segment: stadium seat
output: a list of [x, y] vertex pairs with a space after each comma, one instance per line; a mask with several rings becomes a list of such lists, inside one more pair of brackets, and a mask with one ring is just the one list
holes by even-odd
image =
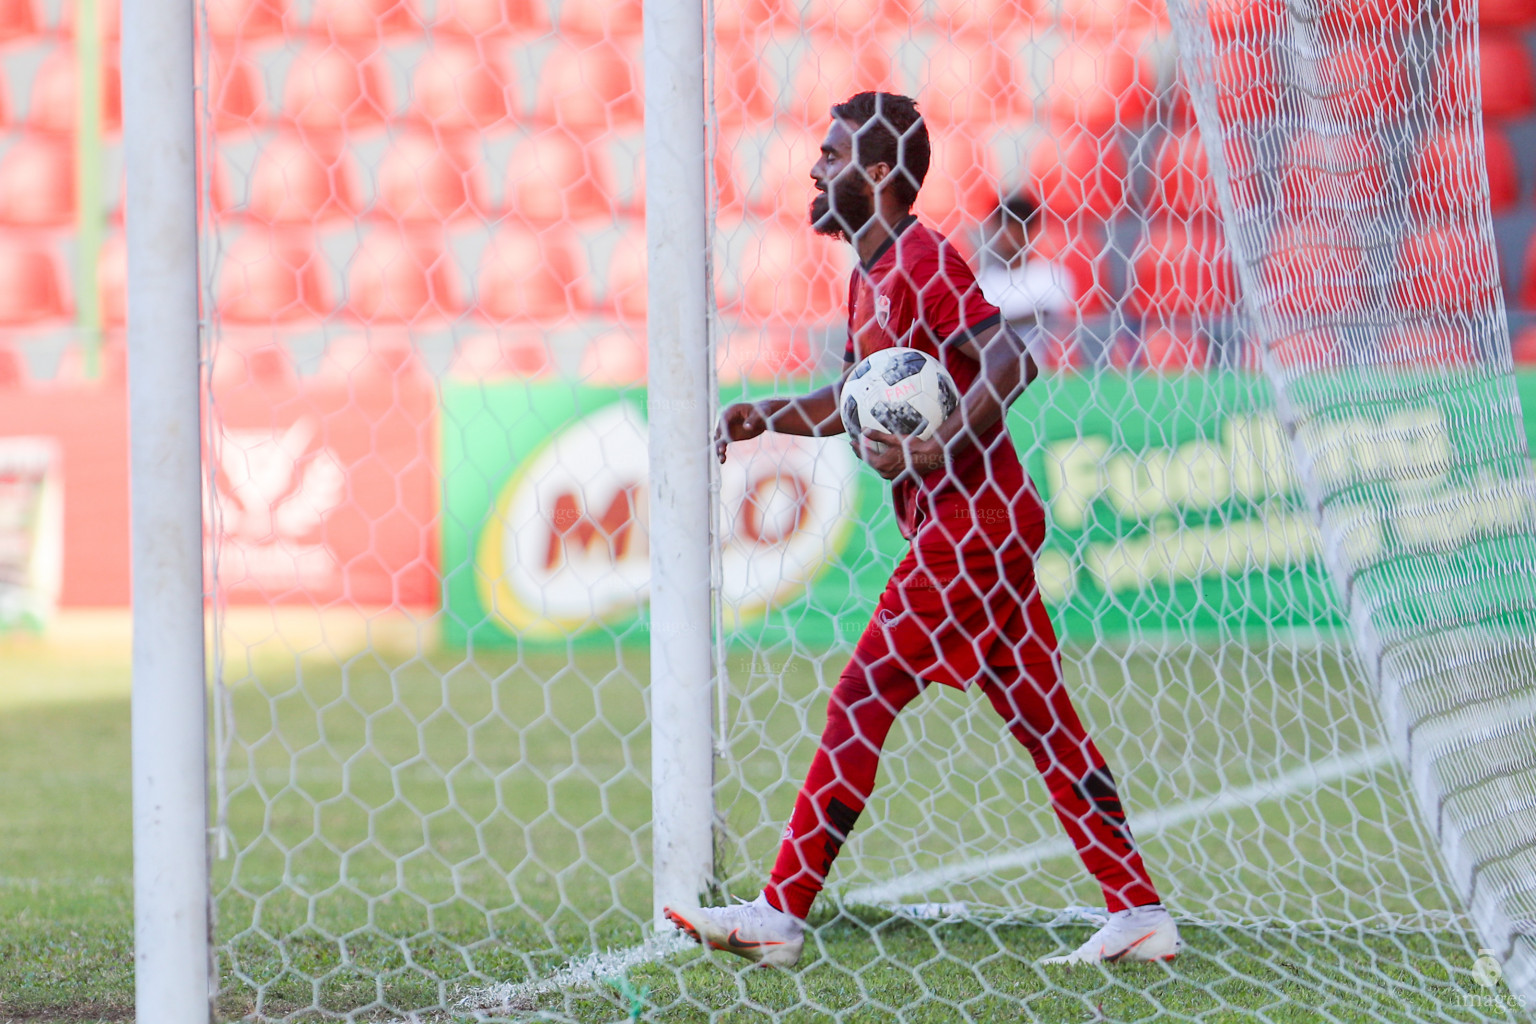
[[315, 0], [309, 23], [312, 31], [321, 36], [340, 42], [377, 40], [386, 36], [419, 36], [424, 32], [425, 22], [415, 0]]
[[238, 324], [288, 323], [322, 319], [334, 308], [328, 269], [309, 235], [301, 231], [279, 232], [252, 230], [243, 233], [217, 259], [217, 301], [219, 313], [225, 320]]
[[1059, 22], [1062, 28], [1078, 33], [1097, 32], [1115, 32], [1159, 26], [1169, 24], [1164, 0], [1061, 0]]
[[1347, 135], [1333, 136], [1304, 130], [1292, 139], [1287, 154], [1282, 186], [1286, 205], [1293, 211], [1324, 209], [1358, 209], [1369, 212], [1379, 206], [1387, 175], [1381, 152], [1374, 140], [1367, 135]]
[[796, 66], [793, 77], [789, 116], [801, 124], [813, 126], [816, 131], [824, 132], [829, 119], [831, 106], [861, 91], [893, 89], [894, 83], [889, 47], [880, 41], [845, 47], [833, 46], [807, 47]]
[[770, 330], [739, 330], [728, 333], [719, 342], [716, 352], [717, 380], [723, 385], [741, 382], [770, 383], [789, 377], [807, 375], [815, 368], [808, 332], [783, 328]]
[[495, 233], [483, 254], [476, 281], [476, 313], [480, 318], [497, 323], [552, 323], [571, 318], [591, 307], [590, 288], [584, 254], [567, 226], [552, 226], [537, 230], [521, 223], [507, 222]]
[[1020, 160], [1022, 187], [1038, 198], [1047, 209], [1061, 218], [1086, 213], [1106, 220], [1122, 205], [1124, 184], [1127, 172], [1125, 157], [1118, 145], [1077, 128], [1068, 127], [1055, 133], [1035, 137]]
[[1180, 134], [1167, 134], [1159, 146], [1155, 160], [1151, 201], [1147, 204], [1150, 212], [1184, 217], [1215, 212], [1219, 208], [1214, 179], [1210, 175], [1208, 155], [1198, 128], [1191, 128]]
[[76, 213], [74, 144], [72, 140], [49, 134], [25, 134], [0, 156], [0, 224], [16, 226], [62, 226], [71, 224]]
[[1385, 364], [1411, 367], [1468, 365], [1478, 361], [1477, 347], [1473, 331], [1468, 327], [1459, 328], [1443, 325], [1426, 325], [1403, 323], [1391, 329], [1382, 340], [1381, 358]]
[[1284, 9], [1284, 0], [1209, 0], [1209, 20], [1214, 38], [1221, 44], [1228, 44], [1237, 39], [1259, 39], [1266, 38], [1278, 29]]
[[793, 28], [799, 11], [794, 0], [719, 0], [714, 5], [714, 26], [717, 39], [730, 39], [748, 37], [759, 37], [766, 33]]
[[1308, 330], [1282, 336], [1272, 343], [1270, 350], [1276, 362], [1281, 366], [1290, 370], [1314, 369], [1339, 365], [1343, 360], [1343, 353], [1337, 341], [1329, 332]]
[[[76, 126], [78, 78], [73, 48], [67, 44], [55, 48], [38, 66], [31, 83], [28, 125], [37, 130], [72, 134]], [[101, 90], [101, 127], [104, 132], [116, 133], [121, 131], [121, 83], [118, 57], [115, 48], [109, 47], [103, 51], [103, 65], [100, 72]]]
[[1139, 360], [1140, 364], [1150, 370], [1163, 373], [1172, 373], [1207, 369], [1210, 363], [1208, 342], [1202, 333], [1187, 326], [1176, 327], [1157, 324], [1142, 333]]
[[251, 175], [246, 211], [250, 217], [272, 224], [314, 225], [335, 219], [353, 219], [362, 208], [358, 171], [350, 150], [342, 146], [332, 149], [312, 144], [291, 134], [279, 133], [261, 150]]
[[1514, 334], [1511, 345], [1511, 353], [1513, 361], [1517, 366], [1529, 367], [1536, 364], [1536, 324], [1531, 324]]
[[547, 56], [539, 76], [536, 116], [546, 124], [557, 124], [571, 130], [590, 131], [640, 127], [642, 114], [641, 77], [634, 52], [608, 39], [579, 44], [563, 38]]
[[278, 333], [263, 330], [245, 331], [236, 329], [223, 332], [213, 350], [210, 372], [210, 383], [215, 398], [248, 388], [273, 389], [291, 389], [298, 383], [298, 373], [291, 354]]
[[765, 138], [748, 131], [725, 136], [720, 147], [721, 152], [730, 162], [731, 176], [739, 184], [748, 208], [761, 213], [805, 216], [815, 192], [809, 173], [819, 158], [820, 129], [782, 119], [773, 125]]
[[1273, 63], [1265, 44], [1252, 44], [1245, 42], [1223, 46], [1214, 57], [1213, 66], [1216, 81], [1218, 112], [1225, 123], [1254, 123], [1268, 119], [1275, 113], [1279, 100], [1280, 87], [1275, 76]]
[[432, 30], [434, 35], [459, 36], [476, 39], [512, 34], [543, 35], [549, 31], [551, 25], [547, 3], [542, 0], [439, 0], [436, 6], [437, 17]]
[[[261, 73], [254, 63], [242, 56], [238, 49], [231, 51], [215, 49], [209, 62], [212, 78], [209, 100], [216, 130], [224, 134], [257, 128], [265, 124], [264, 95]], [[203, 65], [200, 60], [197, 71], [201, 74]]]
[[284, 115], [303, 131], [321, 133], [370, 128], [383, 125], [394, 105], [387, 73], [381, 62], [373, 55], [357, 56], [332, 45], [317, 42], [302, 50], [291, 64], [285, 81], [283, 99]]
[[1484, 158], [1480, 160], [1473, 131], [1466, 127], [1432, 133], [1423, 143], [1414, 163], [1411, 192], [1416, 211], [1422, 216], [1455, 217], [1469, 215], [1474, 195], [1480, 191], [1480, 177], [1486, 167], [1491, 209], [1495, 214], [1507, 211], [1519, 202], [1519, 182], [1515, 154], [1508, 137], [1496, 124], [1484, 125]]
[[625, 320], [644, 321], [648, 311], [647, 256], [647, 243], [643, 224], [630, 224], [616, 242], [609, 255], [602, 307], [608, 312]]
[[96, 276], [99, 315], [102, 324], [109, 328], [119, 328], [127, 325], [127, 262], [126, 239], [122, 233], [114, 232], [106, 237], [99, 252]]
[[641, 0], [562, 0], [559, 6], [558, 29], [562, 34], [607, 39], [639, 39], [642, 29], [642, 17]]
[[43, 20], [37, 0], [0, 0], [0, 42], [8, 42], [38, 35], [43, 31]]
[[389, 394], [388, 382], [407, 377], [425, 377], [426, 370], [413, 344], [410, 333], [403, 328], [369, 328], [365, 333], [350, 333], [333, 338], [328, 342], [315, 377], [316, 382], [323, 385], [343, 386], [379, 394]]
[[1000, 195], [1001, 185], [995, 156], [985, 138], [956, 126], [932, 129], [932, 161], [916, 203], [916, 211], [947, 235], [953, 236], [982, 221], [994, 211]]
[[767, 326], [798, 326], [839, 321], [846, 316], [847, 267], [842, 246], [814, 235], [805, 220], [771, 220], [749, 226], [745, 243], [732, 272], [740, 283], [730, 307], [741, 318]]
[[1056, 56], [1046, 101], [1051, 120], [1058, 130], [1076, 126], [1100, 137], [1118, 128], [1137, 129], [1152, 105], [1154, 78], [1144, 58], [1132, 49], [1136, 42], [1125, 37], [1088, 35], [1071, 38]]
[[1001, 40], [1030, 30], [1041, 6], [1038, 0], [934, 0], [932, 20], [935, 27], [947, 37], [963, 40], [968, 39]]
[[1012, 120], [1027, 112], [1026, 92], [1016, 81], [1012, 55], [1003, 45], [987, 40], [941, 41], [929, 50], [917, 98], [926, 121], [938, 125], [969, 122], [992, 125]]
[[1091, 317], [1107, 314], [1113, 304], [1106, 256], [1107, 245], [1099, 232], [1084, 228], [1078, 219], [1066, 220], [1044, 212], [1034, 228], [1030, 245], [1030, 257], [1052, 261], [1065, 269], [1071, 280], [1078, 317]]
[[1484, 32], [1480, 44], [1480, 67], [1484, 116], [1499, 118], [1520, 118], [1536, 112], [1536, 75], [1533, 71], [1531, 56], [1523, 36], [1514, 33]]
[[289, 29], [287, 3], [283, 0], [208, 0], [205, 8], [207, 32], [218, 43], [244, 42], [283, 36]]
[[42, 242], [26, 234], [0, 232], [0, 324], [11, 325], [34, 324], [62, 318], [70, 313], [70, 304], [63, 267], [58, 255]]
[[1344, 130], [1363, 130], [1395, 115], [1401, 109], [1405, 96], [1401, 55], [1394, 42], [1378, 34], [1366, 33], [1329, 47], [1326, 54], [1316, 62], [1316, 88], [1324, 98], [1324, 106]]
[[[1536, 24], [1536, 5], [1529, 0], [1478, 0], [1478, 23], [1486, 28], [1527, 28]], [[1448, 3], [1446, 7], [1455, 8], [1457, 3]]]
[[513, 116], [515, 109], [510, 77], [497, 59], [485, 48], [466, 43], [439, 42], [423, 55], [413, 77], [410, 116], [444, 132], [480, 131], [499, 125]]
[[1498, 281], [1497, 259], [1491, 236], [1484, 241], [1469, 224], [1424, 229], [1408, 235], [1400, 249], [1395, 299], [1403, 309], [1433, 312], [1473, 309], [1490, 300]]
[[0, 342], [0, 390], [24, 387], [29, 383], [29, 374], [24, 355], [14, 343]]
[[754, 124], [770, 119], [774, 113], [774, 92], [765, 81], [761, 58], [750, 41], [736, 37], [727, 37], [717, 42], [714, 61], [715, 73], [713, 77], [715, 112], [718, 123], [723, 125]]
[[549, 352], [544, 333], [538, 330], [513, 330], [503, 332], [475, 334], [461, 341], [447, 371], [450, 377], [475, 381], [487, 381], [502, 378], [540, 378], [553, 375], [556, 369]]
[[404, 223], [450, 223], [469, 218], [481, 221], [487, 208], [485, 174], [478, 143], [474, 141], [455, 143], [424, 134], [412, 133], [397, 137], [384, 154], [378, 170], [378, 193], [374, 209], [377, 214]]
[[1151, 224], [1132, 257], [1132, 284], [1129, 297], [1133, 308], [1166, 323], [1193, 315], [1220, 315], [1229, 311], [1236, 301], [1236, 275], [1220, 229], [1214, 221], [1201, 219], [1189, 222], [1169, 221]]
[[545, 224], [563, 221], [577, 221], [613, 216], [616, 207], [614, 175], [607, 149], [599, 145], [585, 145], [574, 135], [555, 125], [519, 141], [506, 162], [505, 205], [508, 212], [528, 222]]
[[608, 331], [590, 340], [585, 348], [577, 374], [582, 384], [597, 387], [627, 387], [644, 384], [647, 378], [647, 350], [645, 338], [637, 329]]
[[1368, 306], [1364, 283], [1368, 278], [1361, 249], [1333, 244], [1322, 231], [1308, 221], [1281, 224], [1273, 235], [1262, 265], [1262, 276], [1269, 293], [1268, 298], [1281, 315], [1304, 319], [1314, 319], [1342, 315], [1358, 315]]
[[462, 290], [454, 261], [436, 232], [402, 230], [395, 227], [381, 227], [366, 235], [349, 265], [347, 275], [347, 314], [364, 324], [417, 325], [455, 316], [463, 307]]
[[921, 19], [924, 6], [923, 0], [810, 0], [802, 6], [802, 28], [813, 36], [812, 49], [826, 50], [838, 45], [845, 45], [856, 39], [867, 40], [871, 34], [892, 30], [909, 30], [912, 23]]

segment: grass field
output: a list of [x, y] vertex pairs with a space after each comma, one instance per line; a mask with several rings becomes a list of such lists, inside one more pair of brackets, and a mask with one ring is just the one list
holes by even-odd
[[[226, 775], [228, 856], [216, 862], [222, 1016], [309, 1019], [351, 1012], [370, 1020], [477, 998], [499, 1019], [606, 1021], [1032, 1020], [1404, 1021], [1505, 1019], [1504, 994], [1472, 980], [1474, 948], [1413, 825], [1395, 767], [1379, 755], [1370, 700], [1343, 659], [1326, 646], [1110, 651], [1072, 658], [1069, 682], [1119, 776], [1149, 861], [1186, 927], [1187, 952], [1170, 967], [1043, 969], [1034, 960], [1080, 941], [1092, 925], [1057, 918], [1060, 907], [1095, 902], [1020, 756], [968, 694], [936, 690], [897, 723], [877, 795], [842, 860], [803, 965], [790, 972], [751, 970], [721, 956], [683, 950], [584, 985], [548, 981], [567, 962], [634, 947], [649, 933], [649, 750], [644, 718], [645, 653], [635, 650], [565, 657], [271, 662], [231, 676], [234, 731]], [[130, 1020], [132, 1009], [127, 665], [7, 647], [0, 661], [0, 1020]], [[792, 799], [821, 709], [816, 662], [769, 653], [731, 664], [730, 740], [717, 782], [728, 826], [721, 859], [731, 892], [753, 891]], [[964, 901], [966, 914], [932, 921], [894, 905]], [[615, 987], [620, 980], [645, 997], [634, 1004]]]

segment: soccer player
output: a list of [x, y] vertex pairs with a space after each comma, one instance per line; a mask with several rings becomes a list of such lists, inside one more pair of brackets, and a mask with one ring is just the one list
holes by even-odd
[[[875, 350], [900, 344], [939, 357], [961, 392], [961, 404], [931, 439], [921, 441], [872, 431], [850, 440], [862, 459], [891, 484], [899, 528], [912, 547], [895, 569], [829, 700], [826, 727], [784, 834], [767, 884], [757, 900], [726, 908], [666, 907], [671, 922], [702, 943], [775, 967], [795, 965], [804, 945], [804, 920], [872, 790], [881, 750], [896, 715], [931, 683], [978, 686], [1044, 776], [1054, 809], [1086, 868], [1101, 885], [1110, 921], [1079, 949], [1046, 963], [1171, 959], [1181, 947], [1176, 924], [1163, 906], [1131, 837], [1110, 770], [1084, 729], [1061, 681], [1056, 637], [1034, 581], [1033, 560], [1044, 538], [1044, 511], [1002, 422], [1007, 407], [1034, 375], [1035, 367], [1017, 336], [1002, 326], [997, 309], [984, 299], [967, 264], [945, 239], [910, 213], [931, 160], [928, 133], [912, 99], [888, 93], [862, 92], [832, 108], [832, 121], [811, 174], [818, 190], [809, 212], [814, 231], [852, 243], [859, 257], [849, 287], [849, 330], [844, 373]], [[715, 434], [717, 456], [724, 462], [729, 444], [771, 431], [826, 437], [845, 432], [838, 410], [839, 383], [799, 397], [734, 404], [723, 410]]]

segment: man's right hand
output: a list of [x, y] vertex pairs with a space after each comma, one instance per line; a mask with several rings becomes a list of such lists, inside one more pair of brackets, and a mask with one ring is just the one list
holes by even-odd
[[726, 451], [730, 442], [747, 440], [758, 436], [768, 429], [767, 420], [757, 405], [749, 402], [739, 402], [729, 406], [721, 412], [714, 435], [717, 458], [723, 464], [726, 460]]

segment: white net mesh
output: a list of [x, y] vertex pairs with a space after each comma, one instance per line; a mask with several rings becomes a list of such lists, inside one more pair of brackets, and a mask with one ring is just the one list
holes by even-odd
[[[1525, 529], [1527, 469], [1490, 246], [1472, 11], [1437, 1], [1374, 3], [1358, 12], [1203, 2], [1176, 13], [1130, 0], [964, 3], [947, 0], [730, 0], [709, 14], [715, 358], [721, 403], [811, 392], [842, 374], [853, 248], [812, 232], [806, 214], [830, 105], [868, 87], [916, 96], [934, 146], [915, 212], [963, 253], [1045, 369], [1007, 414], [1013, 445], [1044, 500], [1047, 531], [1032, 567], [1059, 640], [1064, 685], [1108, 765], [1158, 893], [1181, 922], [1185, 950], [1173, 964], [1062, 969], [1035, 963], [1087, 939], [1103, 901], [1027, 755], [979, 691], [934, 687], [894, 719], [875, 788], [815, 905], [800, 967], [756, 972], [653, 931], [650, 767], [648, 414], [669, 396], [645, 393], [647, 306], [639, 3], [329, 0], [299, 6], [212, 0], [203, 5], [213, 559], [218, 660], [216, 901], [221, 1008], [254, 1019], [803, 1020], [1099, 1019], [1502, 1020], [1512, 997], [1479, 949], [1502, 935], [1481, 892], [1519, 889], [1519, 730], [1486, 745], [1470, 784], [1400, 769], [1411, 725], [1462, 735], [1454, 714], [1489, 717], [1477, 680], [1520, 682], [1511, 637], [1526, 628], [1515, 551], [1463, 542]], [[840, 439], [771, 433], [733, 446], [717, 477], [716, 892], [754, 897], [767, 879], [839, 677], [905, 544], [886, 487]], [[1414, 793], [1473, 804], [1423, 828]], [[1439, 857], [1450, 836], [1475, 854]]]

